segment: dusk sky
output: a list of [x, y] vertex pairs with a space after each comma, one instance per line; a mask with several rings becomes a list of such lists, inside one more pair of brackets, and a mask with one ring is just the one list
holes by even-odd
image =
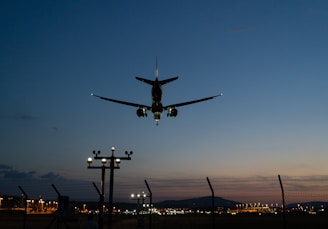
[[[115, 200], [129, 201], [130, 193], [146, 191], [145, 178], [152, 189], [155, 201], [170, 199], [181, 199], [211, 195], [206, 176], [211, 180], [216, 196], [239, 201], [281, 201], [278, 173], [284, 182], [287, 202], [309, 200], [328, 200], [328, 101], [328, 1], [236, 1], [195, 1], [158, 1], [53, 1], [0, 1], [0, 102], [1, 106], [0, 121], [1, 131], [0, 194], [20, 194], [19, 184], [32, 196], [52, 197], [56, 194], [50, 184], [55, 184], [60, 191], [72, 199], [98, 198], [92, 182], [100, 183], [100, 170], [87, 169], [86, 159], [92, 155], [92, 150], [101, 150], [103, 155], [110, 155], [112, 146], [116, 147], [115, 156], [124, 156], [124, 150], [134, 151], [131, 161], [122, 161], [120, 170], [115, 170]], [[175, 118], [168, 118], [164, 112], [157, 127], [149, 111], [147, 118], [139, 119], [136, 114], [136, 108], [104, 101], [90, 95], [91, 93], [136, 103], [151, 104], [151, 86], [136, 80], [134, 76], [155, 79], [156, 57], [158, 55], [159, 79], [179, 76], [178, 80], [163, 86], [163, 105], [192, 100], [223, 93], [221, 97], [200, 103], [178, 108], [180, 114]], [[106, 170], [106, 193], [109, 176]]]

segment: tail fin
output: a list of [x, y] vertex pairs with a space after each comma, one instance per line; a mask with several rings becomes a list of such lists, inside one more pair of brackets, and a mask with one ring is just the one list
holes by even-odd
[[156, 55], [156, 69], [155, 74], [156, 78], [155, 81], [153, 80], [151, 80], [139, 77], [136, 77], [136, 79], [142, 82], [146, 83], [150, 85], [154, 85], [155, 83], [156, 82], [157, 82], [161, 85], [163, 85], [170, 82], [175, 80], [178, 79], [178, 76], [172, 78], [161, 80], [159, 82], [158, 77], [158, 59]]
[[155, 74], [157, 80], [158, 78], [158, 60], [156, 55], [156, 71]]
[[156, 70], [155, 74], [156, 76], [156, 80], [160, 83], [158, 84], [163, 85], [170, 82], [175, 80], [179, 78], [178, 77], [174, 77], [169, 79], [165, 79], [160, 81], [158, 81], [158, 57], [156, 55]]

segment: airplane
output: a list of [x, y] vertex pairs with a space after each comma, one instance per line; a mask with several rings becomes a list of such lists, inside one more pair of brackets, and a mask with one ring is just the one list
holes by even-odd
[[147, 110], [153, 112], [153, 117], [157, 126], [159, 122], [163, 111], [167, 111], [167, 117], [175, 117], [178, 115], [178, 111], [175, 107], [179, 107], [192, 104], [201, 102], [212, 99], [219, 96], [223, 96], [223, 92], [217, 95], [204, 98], [185, 102], [168, 105], [164, 106], [161, 101], [162, 99], [162, 85], [166, 84], [175, 80], [178, 79], [178, 76], [163, 80], [159, 80], [158, 75], [158, 68], [157, 57], [156, 59], [156, 65], [155, 80], [151, 80], [139, 77], [136, 77], [136, 79], [152, 86], [151, 92], [152, 98], [152, 102], [151, 106], [135, 103], [118, 100], [105, 97], [101, 96], [91, 93], [91, 96], [94, 96], [104, 100], [125, 105], [136, 107], [138, 108], [136, 112], [138, 117], [147, 117]]

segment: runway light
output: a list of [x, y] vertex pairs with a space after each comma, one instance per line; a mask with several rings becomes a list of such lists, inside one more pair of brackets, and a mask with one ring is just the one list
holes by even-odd
[[93, 161], [93, 160], [90, 156], [87, 160], [87, 163], [90, 165]]

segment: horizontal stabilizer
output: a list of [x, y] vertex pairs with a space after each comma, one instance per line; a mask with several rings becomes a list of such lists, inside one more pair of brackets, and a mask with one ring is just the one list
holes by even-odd
[[178, 77], [178, 76], [175, 77], [163, 80], [160, 80], [159, 83], [160, 85], [164, 85], [165, 84], [173, 81], [179, 78]]
[[154, 85], [155, 81], [147, 79], [142, 78], [140, 77], [136, 77], [136, 79], [142, 82], [152, 85]]
[[[153, 86], [154, 85], [156, 81], [143, 78], [139, 77], [136, 77], [136, 79], [142, 82], [149, 84]], [[163, 85], [167, 83], [171, 82], [179, 78], [178, 77], [178, 76], [171, 78], [158, 81], [158, 84]]]

